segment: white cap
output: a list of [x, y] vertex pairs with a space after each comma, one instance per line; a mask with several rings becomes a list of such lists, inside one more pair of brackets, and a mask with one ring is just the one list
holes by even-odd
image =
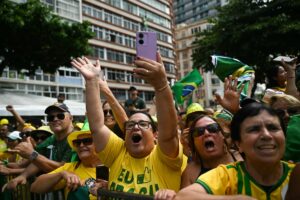
[[14, 131], [10, 133], [7, 137], [11, 139], [11, 140], [15, 140], [20, 139], [21, 141], [22, 138], [20, 136], [20, 131]]

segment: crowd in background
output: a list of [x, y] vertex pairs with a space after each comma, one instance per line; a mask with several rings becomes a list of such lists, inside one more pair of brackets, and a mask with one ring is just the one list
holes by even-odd
[[[148, 109], [145, 103], [138, 95], [138, 90], [133, 86], [129, 88], [130, 96], [123, 106], [115, 97], [101, 74], [100, 62], [93, 63], [85, 57], [73, 59], [71, 63], [84, 77], [86, 84], [86, 120], [74, 123], [70, 110], [64, 102], [64, 96], [60, 95], [57, 102], [45, 108], [47, 125], [38, 120], [25, 121], [10, 104], [6, 108], [15, 119], [17, 126], [13, 126], [7, 119], [0, 117], [0, 184], [2, 188], [1, 199], [9, 198], [5, 193], [29, 182], [31, 192], [41, 194], [43, 199], [96, 199], [98, 189], [153, 196], [156, 199], [300, 199], [299, 184], [300, 174], [300, 95], [295, 83], [297, 62], [288, 63], [282, 62], [267, 74], [268, 82], [267, 89], [262, 100], [249, 97], [240, 98], [244, 85], [238, 85], [238, 80], [231, 76], [224, 79], [224, 94], [215, 96], [221, 109], [204, 108], [197, 102], [190, 103], [184, 111], [176, 108], [160, 55], [158, 52], [156, 61], [138, 57], [135, 61], [134, 75], [143, 79], [153, 86], [155, 93], [152, 106]], [[107, 100], [101, 103], [100, 93]], [[110, 170], [102, 174], [103, 166]]]

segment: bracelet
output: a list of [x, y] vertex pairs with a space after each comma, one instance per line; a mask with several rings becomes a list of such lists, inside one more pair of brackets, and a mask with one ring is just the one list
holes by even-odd
[[170, 86], [167, 84], [161, 88], [155, 90], [158, 92], [160, 92], [164, 90]]

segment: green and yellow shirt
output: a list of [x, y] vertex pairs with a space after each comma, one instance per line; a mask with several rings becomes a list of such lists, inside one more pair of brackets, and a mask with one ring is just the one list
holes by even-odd
[[290, 174], [293, 168], [294, 168], [294, 164], [288, 163], [282, 161], [283, 169], [283, 174], [282, 176], [275, 185], [268, 187], [263, 186], [256, 182], [250, 175], [246, 170], [245, 165], [243, 161], [239, 161], [225, 165], [221, 165], [214, 169], [200, 176], [196, 181], [206, 189], [207, 193], [217, 195], [245, 195], [253, 197], [262, 200], [277, 199], [279, 200], [284, 199], [286, 189], [288, 185]]

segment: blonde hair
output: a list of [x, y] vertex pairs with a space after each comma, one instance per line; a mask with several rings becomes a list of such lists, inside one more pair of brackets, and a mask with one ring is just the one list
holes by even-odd
[[275, 102], [280, 101], [284, 101], [287, 105], [289, 107], [296, 107], [300, 106], [300, 101], [296, 98], [290, 95], [284, 94], [277, 94], [273, 96], [270, 99], [269, 105], [272, 107], [275, 103]]

